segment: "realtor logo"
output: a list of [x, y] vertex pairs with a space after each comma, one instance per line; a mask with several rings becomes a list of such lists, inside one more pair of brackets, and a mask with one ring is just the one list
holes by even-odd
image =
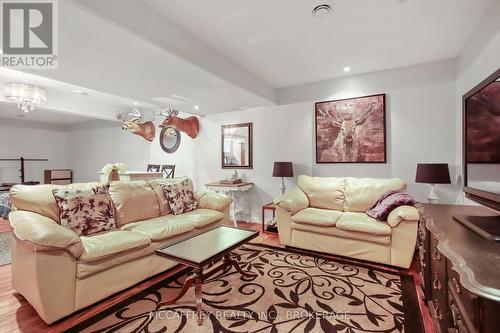
[[1, 6], [2, 30], [1, 34], [2, 40], [2, 50], [1, 65], [8, 67], [36, 69], [37, 68], [46, 69], [53, 68], [57, 68], [57, 48], [58, 44], [57, 35], [58, 22], [57, 9], [57, 0], [47, 0], [41, 1], [33, 0], [28, 2], [20, 0], [1, 0]]

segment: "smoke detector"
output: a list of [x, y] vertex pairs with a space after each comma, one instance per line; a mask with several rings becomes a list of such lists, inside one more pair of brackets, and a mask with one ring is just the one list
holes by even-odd
[[332, 6], [330, 3], [326, 2], [322, 2], [320, 3], [319, 3], [313, 8], [312, 13], [314, 17], [319, 18], [328, 16], [333, 10]]

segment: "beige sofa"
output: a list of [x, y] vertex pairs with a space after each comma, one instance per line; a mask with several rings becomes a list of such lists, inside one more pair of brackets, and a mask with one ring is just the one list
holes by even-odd
[[[80, 236], [59, 224], [59, 212], [51, 190], [58, 185], [16, 186], [10, 190], [14, 210], [9, 217], [14, 236], [12, 252], [12, 280], [13, 288], [25, 297], [46, 323], [51, 323], [72, 313], [133, 285], [147, 278], [173, 267], [176, 263], [154, 254], [154, 250], [168, 243], [214, 227], [219, 224], [231, 224], [228, 215], [230, 201], [228, 197], [210, 192], [197, 193], [199, 209], [179, 215], [169, 214], [168, 204], [159, 186], [159, 181], [111, 182], [109, 192], [115, 207], [115, 217], [118, 229], [89, 236]], [[98, 183], [87, 183], [67, 185], [71, 188], [87, 188]]]
[[299, 176], [296, 188], [276, 199], [274, 203], [278, 205], [277, 212], [277, 220], [280, 242], [288, 246], [317, 251], [359, 259], [406, 268], [410, 266], [415, 248], [419, 215], [417, 209], [411, 206], [401, 206], [393, 210], [389, 215], [386, 221], [378, 221], [366, 215], [365, 211], [371, 207], [381, 195], [389, 191], [406, 188], [406, 184], [401, 179], [384, 179], [319, 177]]

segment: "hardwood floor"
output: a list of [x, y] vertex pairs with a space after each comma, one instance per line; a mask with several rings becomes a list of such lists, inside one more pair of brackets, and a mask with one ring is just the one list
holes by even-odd
[[[24, 298], [13, 290], [11, 286], [11, 265], [0, 266], [0, 332], [24, 332], [28, 333], [37, 332], [60, 332], [71, 327], [84, 320], [119, 302], [144, 289], [180, 271], [183, 267], [179, 266], [165, 273], [156, 276], [150, 279], [78, 312], [68, 317], [49, 326], [40, 319], [34, 310]], [[415, 259], [410, 268], [410, 272], [413, 276], [416, 282], [420, 308], [425, 328], [425, 332], [432, 333], [436, 333], [428, 309], [422, 301], [422, 296], [419, 285], [420, 278], [418, 272], [417, 262]], [[261, 243], [281, 247], [278, 236], [273, 234], [261, 234], [251, 242]], [[239, 226], [246, 228], [260, 230], [260, 224], [239, 222]], [[382, 267], [387, 270], [388, 266], [378, 265], [372, 265], [375, 267]], [[395, 268], [390, 269], [396, 272], [400, 272]], [[1, 226], [6, 221], [0, 221]]]
[[0, 233], [10, 232], [11, 230], [10, 225], [8, 221], [1, 218], [0, 219]]

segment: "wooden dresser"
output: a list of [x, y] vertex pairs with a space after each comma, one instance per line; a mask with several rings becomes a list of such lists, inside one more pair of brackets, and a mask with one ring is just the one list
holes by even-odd
[[484, 207], [472, 206], [445, 205], [433, 204], [423, 204], [420, 210], [421, 216], [419, 231], [418, 251], [421, 265], [422, 286], [425, 299], [429, 307], [437, 331], [443, 333], [473, 333], [477, 332], [486, 333], [500, 332], [500, 243], [491, 242], [481, 237], [453, 219], [454, 215], [495, 215]]

